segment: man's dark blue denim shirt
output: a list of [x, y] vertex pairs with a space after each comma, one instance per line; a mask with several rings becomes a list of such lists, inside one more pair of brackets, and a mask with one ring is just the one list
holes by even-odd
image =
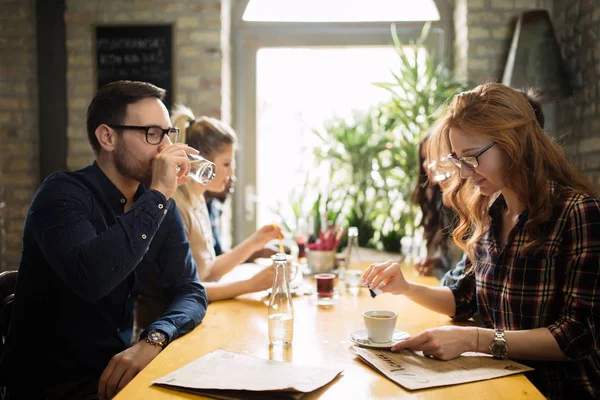
[[168, 334], [169, 342], [192, 329], [203, 319], [208, 304], [206, 293], [199, 281], [182, 220], [175, 204], [158, 191], [150, 190], [141, 185], [135, 195], [133, 206], [124, 214], [125, 197], [95, 163], [79, 171], [55, 173], [45, 180], [33, 199], [24, 227], [22, 256], [18, 276], [14, 307], [6, 344], [0, 359], [0, 384], [17, 387], [24, 384], [42, 389], [59, 383], [91, 375], [100, 376], [112, 357], [128, 347], [135, 299], [150, 274], [157, 274], [169, 305], [165, 314], [147, 328], [158, 329]]

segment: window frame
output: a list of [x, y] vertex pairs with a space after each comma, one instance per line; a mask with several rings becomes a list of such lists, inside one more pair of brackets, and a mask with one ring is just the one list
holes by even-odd
[[[257, 110], [256, 63], [257, 53], [260, 48], [296, 47], [393, 46], [391, 34], [391, 22], [280, 22], [246, 21], [242, 19], [248, 0], [242, 0], [234, 3], [231, 13], [231, 124], [237, 133], [239, 142], [236, 173], [237, 181], [237, 189], [233, 197], [233, 211], [232, 229], [234, 243], [239, 243], [256, 231], [257, 206], [255, 201], [256, 181], [256, 147], [257, 127], [256, 114]], [[439, 5], [440, 21], [431, 22], [430, 34], [424, 44], [428, 51], [437, 59], [443, 60], [449, 51], [447, 36], [442, 26], [443, 18]], [[395, 22], [397, 34], [402, 42], [407, 44], [418, 39], [425, 23], [412, 21], [406, 22]]]

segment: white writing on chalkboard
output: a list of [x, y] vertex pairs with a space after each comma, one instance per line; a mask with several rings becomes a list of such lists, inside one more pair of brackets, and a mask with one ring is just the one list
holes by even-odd
[[170, 107], [172, 103], [172, 25], [134, 25], [130, 26], [96, 26], [96, 55], [98, 88], [110, 82], [122, 79], [150, 82], [166, 90], [165, 104]]
[[166, 47], [166, 43], [165, 38], [151, 37], [149, 38], [102, 38], [97, 40], [97, 49], [101, 51], [127, 50], [136, 49], [142, 50], [159, 49]]
[[166, 62], [163, 51], [160, 49], [154, 52], [132, 53], [123, 54], [107, 53], [102, 53], [98, 54], [98, 62], [100, 66], [123, 65], [154, 64], [164, 64]]

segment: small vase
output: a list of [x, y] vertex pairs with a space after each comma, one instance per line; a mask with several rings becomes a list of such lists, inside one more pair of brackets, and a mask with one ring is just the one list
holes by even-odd
[[311, 273], [314, 274], [330, 272], [334, 269], [335, 265], [335, 250], [326, 251], [314, 250], [307, 249], [306, 254], [308, 267]]

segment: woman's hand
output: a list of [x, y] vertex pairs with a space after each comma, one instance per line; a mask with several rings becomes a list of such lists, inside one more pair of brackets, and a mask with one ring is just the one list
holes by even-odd
[[275, 239], [279, 239], [283, 237], [281, 230], [278, 226], [274, 224], [264, 226], [253, 234], [250, 238], [253, 244], [256, 251], [261, 249], [270, 241]]
[[[371, 264], [364, 273], [362, 279], [363, 284], [372, 289], [379, 287], [382, 291], [394, 294], [400, 294], [408, 292], [410, 285], [406, 280], [401, 270], [400, 265], [391, 261], [386, 261], [388, 262], [377, 264]], [[378, 285], [383, 284], [383, 287]]]
[[249, 285], [252, 291], [252, 292], [256, 292], [269, 289], [273, 286], [274, 276], [274, 264], [264, 269], [253, 276], [249, 280]]
[[477, 328], [471, 327], [445, 326], [437, 328], [429, 329], [417, 335], [402, 341], [392, 346], [392, 351], [400, 351], [405, 349], [409, 349], [415, 351], [422, 351], [425, 356], [430, 356], [440, 360], [450, 360], [458, 357], [465, 352], [472, 351], [476, 351], [477, 341]]

